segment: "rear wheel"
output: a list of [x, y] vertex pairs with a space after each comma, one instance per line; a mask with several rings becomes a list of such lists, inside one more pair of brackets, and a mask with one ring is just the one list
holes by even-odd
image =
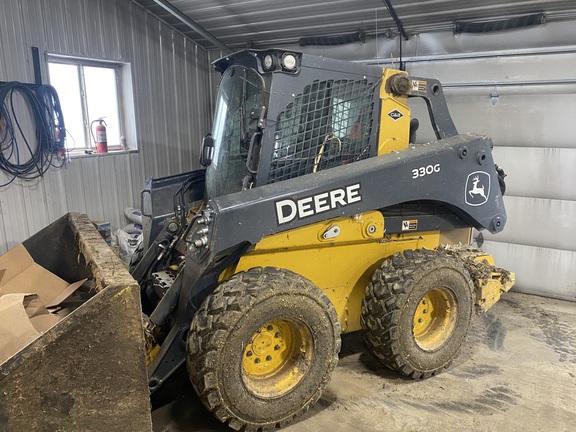
[[368, 287], [363, 301], [361, 321], [364, 331], [364, 338], [369, 348], [380, 361], [390, 368], [412, 378], [426, 378], [439, 372], [448, 366], [457, 355], [469, 330], [473, 306], [473, 285], [468, 273], [458, 260], [436, 251], [416, 250], [396, 254], [391, 258], [384, 261], [380, 269], [375, 272]]
[[237, 275], [217, 288], [204, 302], [192, 321], [188, 342], [187, 366], [192, 383], [205, 406], [221, 420], [236, 430], [261, 431], [271, 430], [289, 423], [292, 419], [305, 412], [318, 400], [337, 363], [340, 346], [340, 327], [336, 311], [324, 293], [307, 279], [289, 271], [270, 268], [258, 268]]

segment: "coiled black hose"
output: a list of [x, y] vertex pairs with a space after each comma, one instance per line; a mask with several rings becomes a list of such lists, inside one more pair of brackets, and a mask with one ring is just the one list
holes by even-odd
[[[64, 119], [56, 89], [49, 85], [39, 85], [16, 82], [0, 82], [0, 167], [10, 178], [6, 183], [0, 184], [0, 188], [7, 186], [17, 178], [32, 180], [44, 175], [49, 168], [61, 168], [64, 163], [63, 154], [64, 150], [65, 130]], [[14, 99], [17, 94], [21, 97], [30, 115], [35, 134], [32, 140], [29, 131], [25, 132], [22, 123], [23, 119], [19, 118], [25, 113], [21, 105]]]

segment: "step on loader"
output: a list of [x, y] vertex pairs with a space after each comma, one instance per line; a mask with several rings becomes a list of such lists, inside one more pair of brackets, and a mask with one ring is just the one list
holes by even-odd
[[[470, 247], [472, 228], [497, 233], [503, 230], [507, 219], [503, 201], [504, 172], [493, 163], [491, 140], [484, 136], [458, 133], [448, 111], [441, 84], [437, 80], [410, 76], [406, 72], [281, 50], [245, 50], [217, 60], [213, 66], [221, 75], [212, 130], [202, 141], [201, 162], [205, 169], [162, 179], [150, 179], [143, 193], [147, 247], [132, 267], [131, 274], [140, 283], [147, 321], [149, 387], [154, 393], [178, 367], [185, 363], [193, 386], [204, 404], [215, 416], [235, 430], [266, 431], [282, 427], [309, 409], [320, 397], [338, 361], [341, 334], [362, 330], [368, 349], [386, 366], [411, 379], [429, 378], [447, 368], [458, 353], [469, 330], [473, 311], [486, 312], [514, 283], [514, 274], [496, 267], [490, 255]], [[437, 140], [423, 144], [413, 144], [418, 122], [410, 116], [409, 98], [424, 99]]]

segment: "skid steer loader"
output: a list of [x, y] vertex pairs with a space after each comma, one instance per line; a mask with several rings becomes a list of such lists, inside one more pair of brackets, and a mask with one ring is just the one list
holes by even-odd
[[[284, 426], [317, 402], [337, 363], [341, 333], [362, 330], [369, 350], [387, 366], [410, 378], [427, 378], [445, 369], [457, 354], [469, 330], [473, 309], [486, 312], [514, 282], [514, 275], [495, 266], [491, 256], [469, 246], [472, 228], [498, 233], [505, 227], [506, 215], [503, 202], [504, 172], [493, 163], [490, 138], [456, 132], [439, 81], [410, 76], [405, 72], [280, 50], [245, 50], [215, 61], [214, 66], [221, 76], [212, 133], [203, 138], [200, 161], [207, 169], [167, 178], [150, 180], [143, 194], [143, 209], [151, 216], [146, 228], [148, 248], [131, 272], [140, 285], [148, 321], [149, 388], [154, 392], [184, 362], [195, 390], [208, 409], [235, 430], [265, 431]], [[409, 142], [416, 129], [407, 101], [413, 96], [425, 100], [437, 141], [416, 145]]]

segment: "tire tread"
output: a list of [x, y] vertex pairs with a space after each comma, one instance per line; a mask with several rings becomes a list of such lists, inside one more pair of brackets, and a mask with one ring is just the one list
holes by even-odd
[[401, 349], [398, 325], [402, 307], [406, 304], [406, 300], [414, 277], [432, 266], [440, 266], [445, 265], [456, 266], [464, 275], [468, 274], [462, 264], [453, 258], [437, 250], [416, 249], [399, 252], [383, 262], [380, 268], [376, 270], [366, 289], [366, 294], [362, 303], [361, 322], [365, 341], [370, 351], [386, 366], [409, 378], [422, 379], [435, 375], [450, 366], [452, 360], [441, 367], [434, 370], [423, 371], [413, 367], [405, 361]]
[[[324, 376], [323, 381], [316, 392], [298, 412], [273, 424], [251, 424], [235, 416], [228, 408], [220, 396], [216, 382], [217, 371], [215, 367], [219, 351], [226, 339], [228, 332], [238, 321], [245, 311], [256, 302], [262, 289], [278, 289], [286, 290], [287, 286], [301, 290], [305, 292], [310, 290], [310, 282], [298, 275], [287, 270], [268, 267], [266, 268], [254, 268], [234, 276], [226, 283], [219, 285], [202, 305], [195, 315], [189, 333], [187, 355], [187, 369], [193, 385], [199, 397], [206, 407], [221, 421], [234, 430], [255, 431], [272, 431], [290, 423], [296, 418], [305, 413], [320, 397], [331, 376], [332, 371], [338, 362], [338, 356], [341, 346], [339, 320], [333, 305], [325, 295], [320, 298], [335, 325], [336, 347], [330, 368]], [[268, 288], [263, 288], [264, 283]]]

